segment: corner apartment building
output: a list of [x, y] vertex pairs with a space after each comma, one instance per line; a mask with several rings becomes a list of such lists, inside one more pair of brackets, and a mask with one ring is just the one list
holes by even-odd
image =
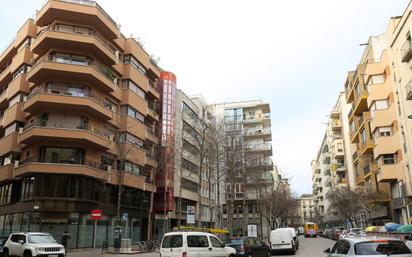
[[226, 156], [226, 167], [234, 172], [231, 176], [225, 178], [226, 192], [224, 199], [225, 203], [223, 213], [223, 226], [230, 229], [234, 235], [247, 235], [247, 225], [257, 224], [258, 231], [258, 235], [264, 237], [268, 235], [267, 226], [263, 226], [262, 216], [258, 214], [258, 199], [260, 194], [259, 190], [263, 190], [266, 188], [273, 187], [273, 163], [271, 159], [272, 153], [272, 143], [270, 109], [269, 104], [262, 101], [244, 101], [219, 104], [209, 106], [213, 114], [224, 121], [225, 127], [225, 132], [227, 141], [226, 152], [233, 152], [236, 156]]
[[306, 224], [304, 223], [308, 222], [313, 222], [315, 218], [315, 208], [314, 199], [312, 194], [302, 194], [299, 200], [299, 207], [300, 225]]
[[[36, 14], [35, 20], [30, 19], [19, 29], [14, 40], [0, 56], [0, 236], [19, 231], [47, 231], [59, 239], [66, 229], [72, 235], [69, 248], [92, 247], [92, 223], [90, 211], [95, 208], [104, 210], [104, 215], [97, 227], [97, 245], [106, 240], [112, 245], [114, 228], [118, 223], [118, 214], [128, 213], [128, 229], [123, 223], [123, 233], [134, 242], [151, 238], [153, 194], [156, 190], [153, 173], [156, 168], [155, 147], [158, 143], [157, 131], [159, 116], [157, 106], [159, 95], [155, 84], [160, 75], [159, 69], [150, 61], [150, 57], [135, 40], [122, 35], [116, 22], [94, 1], [49, 0]], [[117, 207], [120, 186], [120, 211]]]
[[373, 208], [370, 219], [379, 221], [393, 218], [396, 222], [407, 223], [407, 206], [404, 200], [406, 175], [404, 162], [405, 156], [403, 141], [405, 137], [404, 128], [400, 120], [400, 103], [399, 94], [394, 85], [395, 73], [391, 71], [391, 55], [388, 45], [388, 40], [391, 29], [397, 23], [398, 17], [391, 20], [387, 32], [379, 36], [370, 37], [366, 48], [356, 71], [350, 72], [346, 83], [347, 99], [352, 105], [352, 110], [349, 116], [351, 124], [351, 140], [356, 147], [353, 153], [354, 169], [356, 173], [356, 185], [365, 187], [369, 192], [384, 192], [388, 197], [383, 197], [377, 206]]
[[347, 109], [343, 92], [338, 97], [337, 101], [332, 110], [328, 120], [326, 129], [322, 143], [317, 155], [317, 158], [311, 162], [312, 170], [313, 198], [315, 206], [315, 214], [317, 221], [323, 223], [331, 225], [338, 225], [334, 210], [330, 208], [330, 204], [327, 198], [328, 193], [337, 188], [348, 186], [348, 168], [347, 161], [345, 157], [345, 141], [344, 134], [348, 129], [348, 123], [341, 114]]

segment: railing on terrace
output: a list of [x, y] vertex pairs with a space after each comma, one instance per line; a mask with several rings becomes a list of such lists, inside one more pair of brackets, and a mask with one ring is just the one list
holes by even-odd
[[118, 78], [110, 68], [99, 65], [89, 60], [86, 61], [88, 62], [81, 62], [75, 61], [68, 59], [64, 59], [56, 58], [56, 56], [52, 55], [46, 55], [48, 56], [44, 56], [39, 59], [32, 65], [31, 69], [33, 69], [38, 65], [43, 62], [51, 62], [67, 64], [74, 65], [91, 67], [99, 72], [114, 83], [116, 86], [118, 82]]
[[27, 99], [28, 100], [33, 97], [39, 94], [59, 95], [64, 96], [69, 96], [85, 98], [89, 98], [98, 104], [107, 109], [111, 111], [115, 111], [111, 103], [103, 100], [100, 98], [92, 95], [89, 90], [76, 90], [78, 91], [69, 90], [69, 88], [59, 87], [49, 86], [47, 87], [43, 85], [36, 88], [31, 92]]
[[58, 31], [56, 32], [71, 34], [76, 35], [91, 36], [104, 45], [105, 48], [115, 55], [116, 53], [116, 49], [109, 43], [95, 32], [96, 31], [91, 30], [87, 33], [73, 32], [75, 31], [71, 32], [66, 30], [64, 30], [50, 26], [42, 28], [38, 33], [36, 39], [32, 39], [32, 44], [36, 41], [39, 36], [48, 31]]
[[245, 149], [251, 151], [268, 150], [272, 150], [272, 147], [270, 142], [266, 143], [265, 143], [257, 145], [250, 145], [245, 147]]
[[260, 135], [271, 134], [271, 129], [265, 128], [267, 129], [252, 129], [246, 130], [244, 131], [244, 135]]
[[79, 123], [65, 123], [42, 120], [37, 120], [30, 124], [29, 124], [23, 128], [23, 132], [31, 128], [36, 127], [54, 128], [59, 129], [84, 130], [105, 138], [105, 139], [110, 140], [111, 136], [104, 133], [98, 129], [95, 128], [87, 124]]
[[60, 1], [70, 3], [78, 4], [82, 5], [91, 6], [98, 8], [109, 21], [119, 29], [119, 26], [107, 13], [97, 2], [88, 0], [58, 0]]

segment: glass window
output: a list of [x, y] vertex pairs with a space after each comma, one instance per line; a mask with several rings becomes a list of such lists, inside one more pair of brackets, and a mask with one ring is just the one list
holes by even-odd
[[162, 244], [162, 248], [178, 248], [183, 246], [183, 240], [182, 235], [173, 235], [171, 236], [165, 236], [163, 239]]
[[20, 232], [21, 228], [21, 224], [22, 214], [20, 213], [17, 213], [13, 214], [12, 231], [12, 233], [19, 232]]
[[395, 155], [393, 154], [384, 154], [382, 158], [383, 162], [383, 164], [394, 164], [395, 162]]
[[379, 127], [378, 130], [378, 135], [381, 136], [391, 136], [392, 132], [392, 131], [391, 127]]
[[210, 238], [211, 243], [213, 247], [220, 248], [224, 248], [224, 246], [220, 241], [220, 240], [213, 236], [208, 237]]
[[386, 255], [388, 256], [393, 255], [397, 255], [410, 254], [411, 252], [407, 246], [401, 241], [392, 241], [380, 240], [376, 240], [376, 242], [373, 241], [369, 242], [363, 242], [355, 244], [355, 255], [380, 255], [378, 256]]
[[36, 232], [40, 231], [40, 213], [38, 212], [32, 212], [31, 214], [30, 225], [29, 230], [32, 232]]
[[142, 75], [146, 75], [146, 68], [136, 59], [131, 55], [125, 55], [124, 58], [124, 63], [126, 64], [130, 64], [138, 70]]
[[372, 75], [369, 82], [371, 84], [380, 84], [384, 83], [385, 79], [385, 75], [383, 74], [379, 74], [377, 75]]
[[337, 254], [341, 254], [345, 255], [349, 252], [350, 246], [349, 242], [343, 240], [341, 244], [339, 246], [336, 251]]
[[60, 148], [42, 147], [41, 150], [40, 162], [53, 163], [60, 163], [79, 164], [83, 163], [84, 150], [80, 149], [72, 148]]
[[26, 212], [22, 214], [21, 229], [22, 232], [28, 232], [29, 230], [30, 214], [30, 212]]
[[68, 192], [69, 178], [65, 176], [58, 176], [57, 178], [56, 193], [56, 197], [61, 197], [65, 198], [68, 197]]
[[208, 241], [207, 236], [198, 236], [192, 235], [194, 236], [187, 236], [187, 241], [188, 247], [193, 247], [204, 248], [209, 246], [209, 245]]

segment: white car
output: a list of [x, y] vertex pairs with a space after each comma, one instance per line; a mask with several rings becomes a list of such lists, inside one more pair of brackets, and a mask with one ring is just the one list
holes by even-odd
[[287, 228], [277, 228], [279, 229], [272, 230], [270, 236], [270, 247], [272, 252], [279, 251], [285, 251], [283, 250], [289, 251], [293, 254], [295, 254], [297, 249], [297, 246], [294, 239], [294, 235], [293, 235], [291, 230]]
[[4, 246], [3, 251], [3, 257], [15, 256], [24, 257], [34, 257], [38, 256], [45, 257], [65, 257], [65, 250], [63, 246], [57, 243], [55, 239], [51, 235], [47, 233], [12, 233], [7, 240]]
[[195, 232], [178, 231], [166, 233], [163, 237], [161, 244], [160, 253], [161, 257], [235, 257], [236, 253], [235, 249], [231, 247], [227, 247], [214, 235], [209, 233], [201, 232]]

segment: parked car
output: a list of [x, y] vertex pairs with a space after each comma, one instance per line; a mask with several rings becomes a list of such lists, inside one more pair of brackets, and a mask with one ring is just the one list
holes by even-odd
[[322, 235], [324, 238], [329, 238], [332, 231], [331, 229], [325, 229]]
[[3, 257], [15, 256], [24, 257], [46, 256], [51, 257], [65, 257], [65, 250], [62, 245], [57, 243], [55, 239], [48, 233], [12, 233], [9, 237], [4, 245], [3, 250]]
[[293, 235], [291, 231], [292, 230], [279, 228], [280, 229], [273, 230], [271, 231], [270, 238], [270, 242], [271, 252], [273, 253], [277, 251], [281, 251], [285, 250], [290, 252], [295, 255], [297, 248], [297, 247], [293, 238]]
[[366, 233], [360, 228], [351, 228], [347, 234], [346, 236], [348, 237], [359, 236], [366, 236]]
[[351, 238], [347, 238], [341, 239], [335, 243], [332, 249], [329, 248], [324, 251], [327, 257], [348, 257], [363, 256], [361, 257], [370, 256], [381, 256], [404, 257], [412, 257], [412, 254], [410, 250], [403, 241], [394, 238], [390, 238], [362, 237], [353, 237]]
[[289, 230], [292, 234], [292, 235], [296, 248], [297, 251], [299, 248], [299, 241], [298, 237], [296, 233], [296, 230], [294, 228], [290, 228], [289, 227], [285, 228], [278, 228], [281, 230]]
[[342, 239], [346, 237], [346, 236], [349, 232], [349, 230], [343, 230], [340, 235], [339, 239]]
[[299, 228], [298, 226], [298, 235], [300, 235], [304, 234], [304, 227], [300, 226]]
[[3, 249], [4, 245], [8, 238], [9, 237], [1, 237], [0, 235], [0, 257], [4, 256], [3, 255]]
[[212, 252], [213, 256], [215, 255], [221, 257], [236, 257], [236, 250], [231, 247], [227, 247], [214, 235], [210, 233], [200, 232], [177, 231], [175, 232], [170, 232], [165, 234], [162, 239], [160, 251], [161, 257], [210, 257]]
[[225, 246], [232, 247], [236, 250], [236, 256], [241, 257], [269, 257], [271, 256], [271, 252], [269, 247], [263, 242], [259, 239], [255, 237], [241, 237], [243, 238], [239, 238], [231, 239], [229, 243], [225, 244], [227, 245]]
[[342, 229], [338, 228], [334, 228], [331, 233], [329, 239], [334, 240], [336, 241], [340, 239], [340, 234], [342, 233]]

